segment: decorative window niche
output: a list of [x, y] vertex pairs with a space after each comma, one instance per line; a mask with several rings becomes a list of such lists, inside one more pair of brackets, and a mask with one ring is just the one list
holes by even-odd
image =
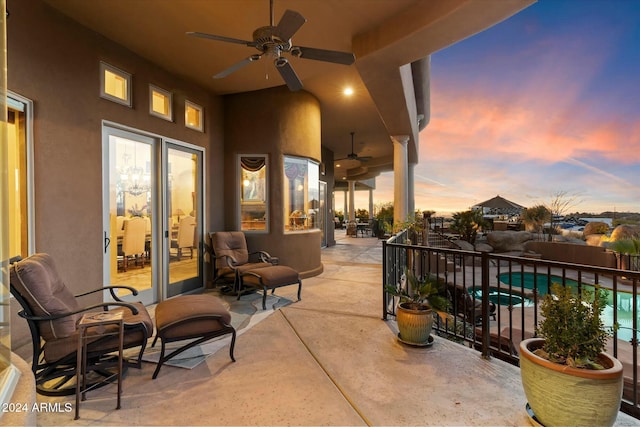
[[149, 112], [151, 115], [159, 117], [168, 121], [173, 121], [172, 110], [172, 94], [169, 92], [156, 86], [150, 85], [149, 88]]
[[185, 127], [202, 132], [204, 128], [203, 123], [203, 108], [195, 103], [185, 100]]
[[285, 156], [284, 159], [284, 206], [285, 231], [301, 231], [319, 228], [318, 220], [318, 216], [320, 204], [319, 199], [319, 164], [308, 159]]
[[100, 62], [100, 96], [105, 99], [131, 107], [132, 106], [131, 85], [131, 74], [110, 65], [104, 62]]
[[240, 182], [239, 184], [240, 198], [241, 231], [268, 231], [268, 206], [267, 195], [268, 183], [267, 179], [268, 175], [268, 159], [266, 155], [244, 155], [239, 157]]

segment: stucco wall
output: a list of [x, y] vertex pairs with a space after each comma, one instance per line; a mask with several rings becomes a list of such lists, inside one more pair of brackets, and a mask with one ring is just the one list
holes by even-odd
[[327, 229], [326, 242], [327, 246], [332, 246], [336, 244], [335, 237], [335, 226], [334, 224], [335, 210], [333, 205], [334, 197], [333, 197], [335, 180], [334, 161], [334, 152], [324, 147], [322, 149], [322, 162], [324, 165], [324, 177], [321, 172], [320, 180], [327, 183], [327, 201], [328, 205], [327, 210]]
[[614, 253], [602, 247], [591, 246], [557, 242], [548, 242], [530, 241], [525, 243], [525, 250], [535, 252], [541, 254], [542, 259], [571, 263], [583, 264], [601, 267], [617, 268], [617, 261]]
[[274, 256], [279, 257], [281, 263], [295, 268], [305, 276], [318, 273], [322, 270], [320, 255], [320, 231], [309, 231], [284, 233], [284, 170], [283, 161], [285, 155], [302, 157], [321, 162], [321, 137], [320, 106], [318, 100], [306, 91], [291, 92], [285, 86], [265, 90], [226, 96], [225, 101], [225, 181], [229, 183], [225, 190], [225, 203], [226, 207], [225, 230], [239, 230], [239, 201], [237, 159], [238, 154], [267, 154], [269, 158], [269, 233], [246, 233], [249, 250], [265, 250]]
[[[101, 124], [105, 120], [200, 146], [206, 148], [206, 171], [220, 171], [223, 167], [222, 100], [200, 87], [171, 74], [118, 45], [75, 23], [38, 0], [22, 0], [10, 3], [11, 16], [7, 21], [8, 55], [8, 86], [10, 90], [34, 101], [35, 238], [37, 251], [53, 254], [69, 288], [75, 293], [102, 285], [103, 239], [102, 214], [102, 153]], [[125, 106], [100, 98], [99, 77], [100, 60], [133, 74], [133, 108]], [[225, 182], [220, 173], [216, 179], [208, 179], [204, 205], [207, 213], [207, 229], [223, 226], [223, 209], [219, 206]], [[174, 123], [149, 115], [148, 94], [150, 83], [173, 93]], [[205, 116], [205, 133], [198, 132], [184, 127], [184, 99], [203, 105]], [[26, 323], [14, 319], [12, 338], [27, 337], [19, 331]]]

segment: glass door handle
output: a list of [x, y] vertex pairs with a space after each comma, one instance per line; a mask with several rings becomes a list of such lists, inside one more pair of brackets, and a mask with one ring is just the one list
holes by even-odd
[[109, 245], [110, 247], [110, 239], [108, 236], [106, 230], [104, 233], [104, 252], [106, 255]]

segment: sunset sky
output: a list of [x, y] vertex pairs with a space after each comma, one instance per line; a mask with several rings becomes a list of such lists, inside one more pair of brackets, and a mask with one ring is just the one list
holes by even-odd
[[[465, 210], [498, 194], [523, 206], [549, 203], [555, 193], [565, 192], [578, 202], [571, 211], [598, 213], [605, 211], [640, 212], [640, 0], [540, 0], [527, 9], [488, 30], [431, 55], [431, 120], [420, 136], [420, 160], [415, 169], [415, 206], [421, 210], [433, 210], [442, 214]], [[374, 204], [393, 200], [393, 173], [386, 173], [377, 178]], [[356, 192], [356, 208], [368, 209], [368, 192]], [[342, 193], [336, 192], [336, 210], [343, 210]]]

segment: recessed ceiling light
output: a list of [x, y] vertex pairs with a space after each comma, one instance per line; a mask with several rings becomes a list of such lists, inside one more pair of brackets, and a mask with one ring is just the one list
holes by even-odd
[[339, 164], [336, 164], [336, 167], [339, 167], [337, 168], [341, 167], [341, 164], [337, 163]]
[[349, 96], [353, 95], [354, 90], [350, 87], [346, 87], [343, 92], [345, 94], [343, 95]]

